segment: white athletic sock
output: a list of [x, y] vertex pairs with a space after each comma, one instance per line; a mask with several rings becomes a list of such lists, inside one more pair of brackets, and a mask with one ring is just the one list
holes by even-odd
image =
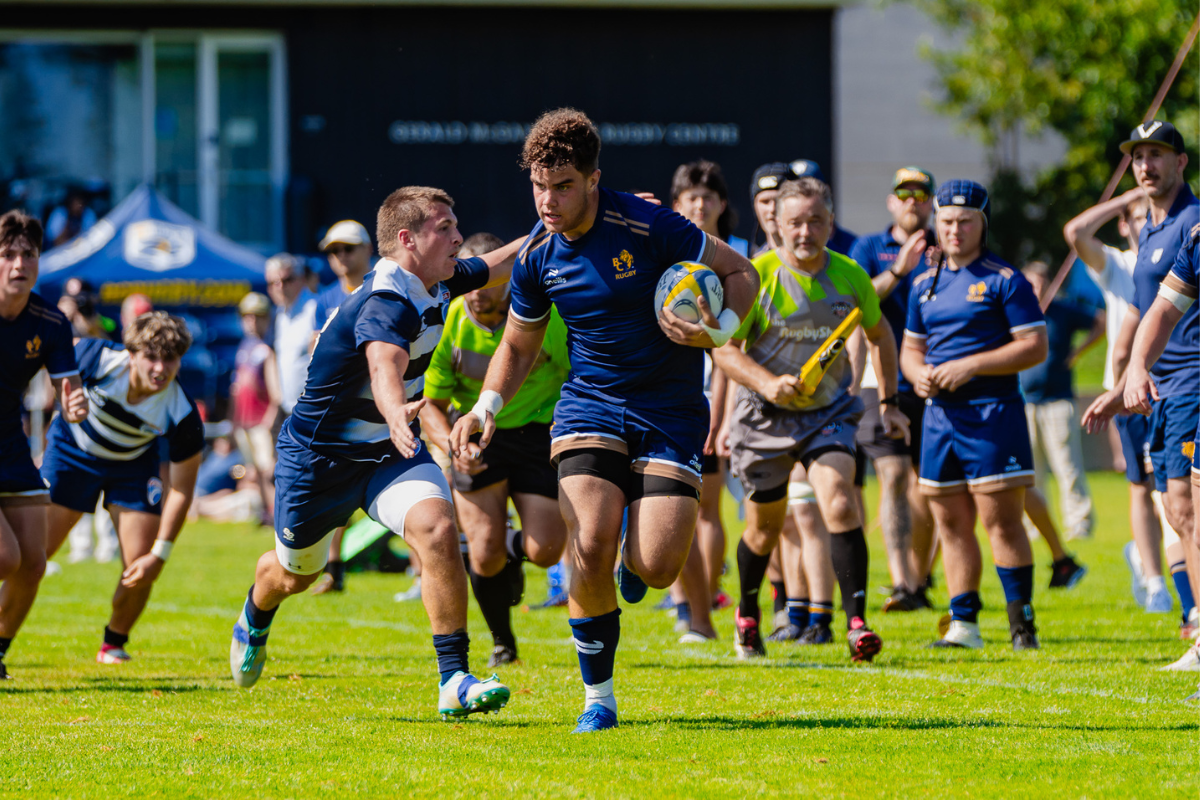
[[592, 705], [598, 703], [606, 707], [615, 714], [617, 713], [617, 705], [613, 691], [613, 679], [610, 679], [602, 683], [594, 685], [585, 684], [585, 710]]
[[1153, 576], [1146, 579], [1146, 589], [1148, 594], [1158, 591], [1166, 591], [1165, 577], [1161, 576]]

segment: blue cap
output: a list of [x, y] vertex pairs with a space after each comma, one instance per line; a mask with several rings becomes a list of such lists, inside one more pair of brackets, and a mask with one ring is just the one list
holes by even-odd
[[990, 221], [990, 204], [987, 190], [980, 184], [970, 180], [954, 179], [944, 183], [938, 188], [934, 198], [934, 212], [943, 208], [957, 207], [971, 209], [979, 211], [984, 215], [985, 221]]
[[792, 171], [796, 177], [812, 177], [823, 182], [828, 183], [821, 169], [817, 163], [813, 161], [804, 159], [798, 159], [789, 163]]

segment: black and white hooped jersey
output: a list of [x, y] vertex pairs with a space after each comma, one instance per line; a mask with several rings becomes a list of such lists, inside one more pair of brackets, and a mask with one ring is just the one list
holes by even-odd
[[406, 401], [418, 400], [423, 394], [425, 374], [442, 333], [449, 303], [455, 297], [485, 286], [490, 275], [486, 263], [480, 258], [457, 260], [454, 276], [427, 290], [421, 280], [387, 258], [380, 260], [358, 289], [351, 293], [331, 315], [320, 334], [309, 367], [305, 387], [289, 419], [290, 435], [300, 444], [324, 455], [356, 461], [378, 461], [396, 454], [385, 419], [377, 407], [371, 388], [365, 345], [374, 340], [395, 345], [407, 350], [410, 360], [404, 377]]
[[166, 437], [169, 445], [169, 460], [176, 463], [184, 461], [202, 450], [204, 443], [203, 423], [196, 405], [176, 380], [165, 389], [133, 405], [127, 401], [130, 385], [130, 353], [121, 345], [97, 339], [81, 339], [74, 349], [89, 406], [87, 419], [79, 423], [67, 423], [60, 417], [55, 423], [69, 427], [72, 442], [86, 455], [110, 461], [133, 461], [157, 445], [158, 437]]

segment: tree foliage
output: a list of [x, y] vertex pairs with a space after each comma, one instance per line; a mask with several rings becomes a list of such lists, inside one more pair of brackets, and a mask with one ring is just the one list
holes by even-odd
[[[936, 68], [943, 92], [937, 108], [966, 126], [993, 149], [1019, 130], [1034, 135], [1051, 128], [1066, 139], [1069, 148], [1062, 162], [1027, 181], [1009, 164], [993, 163], [994, 246], [1009, 259], [1061, 258], [1067, 248], [1060, 235], [1063, 223], [1098, 200], [1121, 156], [1118, 146], [1143, 117], [1194, 20], [1197, 4], [1168, 0], [910, 0], [960, 43], [950, 50], [925, 46], [922, 53]], [[1174, 122], [1189, 147], [1188, 176], [1195, 187], [1199, 127], [1200, 43], [1192, 49], [1156, 117]], [[1133, 185], [1128, 172], [1119, 191]]]

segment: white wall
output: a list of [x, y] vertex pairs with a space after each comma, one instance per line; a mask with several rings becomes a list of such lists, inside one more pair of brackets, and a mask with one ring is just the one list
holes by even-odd
[[[834, 155], [836, 162], [835, 202], [839, 224], [859, 234], [880, 230], [890, 222], [884, 204], [894, 171], [910, 163], [929, 169], [939, 182], [950, 178], [967, 178], [986, 183], [990, 172], [987, 152], [975, 137], [960, 130], [955, 121], [934, 111], [932, 104], [937, 95], [936, 74], [932, 66], [917, 56], [918, 43], [925, 39], [936, 44], [949, 41], [945, 34], [923, 15], [908, 5], [894, 4], [883, 8], [867, 4], [845, 6], [836, 12], [834, 22]], [[1017, 147], [1018, 165], [1027, 174], [1060, 159], [1066, 150], [1063, 141], [1054, 132], [1039, 140], [1022, 139]]]

